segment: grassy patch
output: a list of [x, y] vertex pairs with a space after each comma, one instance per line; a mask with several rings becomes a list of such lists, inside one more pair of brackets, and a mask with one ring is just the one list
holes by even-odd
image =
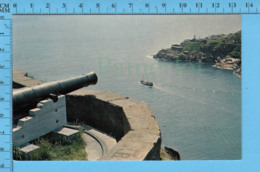
[[198, 42], [191, 42], [189, 43], [183, 47], [183, 51], [195, 52], [199, 52], [200, 50], [200, 43]]
[[[32, 142], [34, 144], [40, 147], [40, 149], [34, 152], [30, 155], [29, 160], [87, 160], [87, 155], [85, 151], [86, 142], [82, 139], [81, 135], [83, 132], [83, 130], [81, 130], [79, 135], [76, 136], [70, 144], [66, 144], [59, 142], [55, 141], [55, 142], [51, 140], [50, 135], [47, 135], [39, 138]], [[14, 159], [17, 160], [23, 160], [22, 155], [21, 157], [21, 152], [18, 148], [14, 148]]]
[[35, 80], [34, 76], [30, 75], [26, 76], [28, 77]]
[[35, 79], [34, 76], [30, 75], [29, 76], [27, 72], [25, 75], [25, 76], [32, 79]]
[[22, 153], [18, 147], [14, 146], [13, 149], [13, 159], [16, 160], [23, 160]]

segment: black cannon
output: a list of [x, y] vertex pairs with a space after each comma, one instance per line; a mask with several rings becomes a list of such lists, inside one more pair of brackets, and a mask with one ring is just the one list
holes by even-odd
[[50, 82], [43, 83], [43, 84], [31, 87], [28, 87], [13, 91], [13, 108], [14, 112], [16, 112], [20, 110], [25, 108], [34, 106], [40, 101], [50, 97], [53, 95], [66, 94], [73, 91], [88, 85], [94, 85], [96, 84], [98, 79], [96, 74], [93, 72], [88, 73], [88, 74], [75, 77], [63, 80]]

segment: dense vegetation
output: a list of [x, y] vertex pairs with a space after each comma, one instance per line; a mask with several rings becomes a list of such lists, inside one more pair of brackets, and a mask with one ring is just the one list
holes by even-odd
[[[30, 154], [29, 159], [30, 160], [86, 160], [87, 156], [85, 150], [86, 142], [82, 139], [81, 135], [83, 132], [83, 130], [80, 130], [80, 134], [75, 137], [75, 139], [73, 139], [71, 143], [66, 143], [59, 141], [53, 141], [50, 134], [48, 134], [33, 141], [32, 143], [40, 147], [39, 149]], [[24, 158], [21, 151], [16, 147], [14, 147], [13, 154], [13, 158], [16, 160], [24, 160]]]
[[168, 49], [163, 49], [159, 51], [155, 56], [154, 54], [154, 58], [164, 60], [183, 60], [198, 61], [213, 62], [218, 59], [218, 60], [227, 57], [225, 56], [230, 56], [234, 58], [241, 58], [241, 31], [237, 31], [239, 32], [229, 34], [227, 35], [221, 34], [223, 35], [212, 35], [208, 37], [201, 39], [196, 39], [186, 40], [179, 44], [172, 45], [172, 47]]

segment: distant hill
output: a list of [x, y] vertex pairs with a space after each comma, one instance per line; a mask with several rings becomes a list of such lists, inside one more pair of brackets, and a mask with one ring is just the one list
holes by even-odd
[[175, 60], [183, 61], [187, 61], [210, 62], [214, 62], [214, 67], [224, 69], [235, 70], [235, 74], [240, 77], [241, 73], [241, 31], [235, 33], [216, 35], [212, 35], [208, 37], [201, 39], [189, 39], [184, 41], [180, 44], [175, 44], [171, 46], [171, 48], [161, 50], [157, 53], [152, 57], [159, 60], [168, 61], [177, 61]]

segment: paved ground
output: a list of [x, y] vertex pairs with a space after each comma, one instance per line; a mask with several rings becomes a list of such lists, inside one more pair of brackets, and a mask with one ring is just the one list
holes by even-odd
[[91, 133], [100, 139], [103, 143], [105, 147], [107, 152], [111, 150], [113, 147], [114, 146], [117, 144], [116, 139], [98, 130], [86, 125], [82, 126], [87, 129], [86, 130], [90, 133]]
[[[112, 137], [94, 128], [87, 125], [82, 125], [88, 133], [92, 134], [91, 135], [84, 133], [83, 135], [83, 139], [86, 143], [87, 144], [85, 150], [86, 151], [88, 160], [99, 160], [104, 155], [108, 152], [117, 144], [116, 140]], [[67, 125], [70, 126], [78, 127], [79, 126], [73, 125]], [[104, 146], [103, 148], [101, 147]], [[100, 143], [101, 141], [101, 145]]]
[[85, 133], [83, 135], [83, 140], [87, 143], [87, 147], [86, 145], [85, 150], [87, 154], [87, 159], [90, 160], [99, 160], [102, 156], [102, 149], [99, 143], [91, 136]]

